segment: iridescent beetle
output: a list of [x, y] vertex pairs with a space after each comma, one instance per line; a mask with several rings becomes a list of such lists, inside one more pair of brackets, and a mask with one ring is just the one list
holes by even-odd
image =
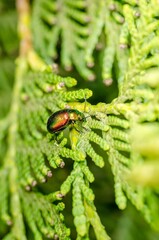
[[[69, 126], [69, 125], [74, 124], [79, 121], [80, 122], [85, 122], [86, 120], [86, 118], [83, 113], [75, 109], [62, 109], [64, 110], [60, 110], [52, 114], [49, 118], [47, 122], [47, 130], [51, 133], [57, 133], [63, 130]], [[79, 130], [75, 128], [78, 132]]]

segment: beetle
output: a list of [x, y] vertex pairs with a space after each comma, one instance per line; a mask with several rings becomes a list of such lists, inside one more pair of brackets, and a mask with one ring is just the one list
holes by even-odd
[[[65, 109], [57, 111], [51, 115], [48, 119], [47, 124], [47, 130], [51, 133], [57, 133], [63, 130], [69, 126], [69, 125], [74, 124], [79, 121], [80, 122], [85, 122], [86, 120], [86, 118], [83, 113], [75, 109]], [[78, 132], [79, 130], [75, 128]]]

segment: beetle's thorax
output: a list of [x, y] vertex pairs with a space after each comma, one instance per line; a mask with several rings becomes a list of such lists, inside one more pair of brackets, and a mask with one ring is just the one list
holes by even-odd
[[77, 121], [75, 120], [79, 120], [79, 115], [77, 113], [73, 112], [72, 111], [69, 115], [70, 120]]

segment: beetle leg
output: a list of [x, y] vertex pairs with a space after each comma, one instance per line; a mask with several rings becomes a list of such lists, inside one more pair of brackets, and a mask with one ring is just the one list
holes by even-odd
[[82, 133], [82, 131], [78, 130], [74, 125], [75, 130], [80, 133]]

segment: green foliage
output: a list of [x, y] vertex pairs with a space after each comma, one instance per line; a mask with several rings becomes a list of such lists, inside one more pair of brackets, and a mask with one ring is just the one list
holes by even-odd
[[10, 104], [11, 98], [10, 99], [12, 89], [13, 81], [14, 77], [13, 76], [15, 66], [14, 65], [13, 59], [15, 59], [15, 54], [18, 46], [16, 28], [17, 17], [15, 11], [11, 9], [7, 11], [6, 12], [6, 8], [5, 4], [1, 4], [0, 9], [0, 67], [0, 80], [1, 78], [0, 85], [0, 107], [1, 111], [0, 114], [0, 118], [2, 118], [7, 112]]
[[[93, 239], [106, 240], [110, 239], [105, 229], [105, 219], [110, 222], [117, 219], [116, 215], [111, 221], [109, 215], [105, 216], [108, 209], [104, 208], [104, 217], [97, 213], [100, 206], [97, 201], [96, 189], [92, 187], [98, 180], [98, 174], [101, 175], [103, 167], [105, 176], [110, 172], [107, 168], [109, 162], [114, 180], [115, 201], [119, 209], [124, 210], [127, 206], [127, 199], [131, 202], [137, 210], [141, 212], [149, 225], [155, 230], [159, 230], [158, 184], [159, 180], [158, 145], [158, 135], [159, 71], [158, 66], [159, 60], [158, 47], [159, 33], [158, 28], [159, 22], [158, 18], [159, 6], [157, 0], [126, 1], [84, 0], [71, 1], [71, 0], [55, 1], [33, 0], [31, 11], [32, 36], [34, 48], [31, 44], [26, 55], [21, 51], [17, 61], [14, 88], [12, 90], [14, 66], [11, 60], [16, 52], [17, 40], [15, 33], [16, 14], [14, 9], [4, 13], [6, 5], [1, 1], [0, 39], [2, 46], [0, 50], [2, 64], [0, 90], [4, 94], [0, 98], [1, 113], [0, 128], [0, 160], [1, 164], [0, 173], [0, 237], [4, 240], [36, 240], [49, 238], [65, 240], [69, 239], [86, 240]], [[112, 79], [116, 79], [119, 92], [118, 97], [109, 103], [98, 103], [94, 105], [85, 101], [92, 96], [92, 91], [87, 88], [78, 89], [76, 80], [71, 77], [63, 77], [54, 74], [55, 64], [51, 67], [51, 62], [58, 63], [62, 74], [62, 67], [67, 71], [72, 71], [73, 64], [84, 79], [93, 80], [96, 73], [96, 69], [90, 70], [96, 62], [97, 48], [101, 59], [98, 67], [103, 80], [103, 87], [112, 83]], [[76, 109], [85, 115], [85, 121], [75, 121], [64, 130], [54, 135], [47, 132], [46, 124], [50, 115], [59, 109]], [[137, 236], [129, 214], [121, 217], [115, 231], [115, 239], [122, 239], [121, 235], [128, 239], [133, 239], [129, 236]], [[76, 230], [75, 236], [65, 211], [65, 204], [67, 208], [69, 193], [71, 193], [73, 223]], [[104, 178], [102, 191], [106, 194], [100, 193], [99, 200], [109, 197], [108, 184]], [[20, 28], [21, 45], [24, 44], [23, 34], [31, 27], [25, 17], [25, 31]], [[60, 181], [58, 177], [57, 171], [60, 171]], [[7, 107], [2, 106], [5, 100]], [[154, 234], [149, 239], [155, 239]], [[8, 97], [12, 92], [12, 99]], [[9, 40], [14, 37], [14, 41]]]
[[[122, 4], [116, 2], [115, 4], [111, 1], [99, 0], [101, 1], [94, 0], [93, 2], [90, 0], [84, 1], [86, 0], [71, 1], [65, 0], [61, 2], [59, 1], [52, 1], [36, 0], [33, 5], [33, 19], [32, 23], [34, 38], [34, 45], [38, 52], [48, 63], [52, 62], [52, 57], [56, 63], [59, 63], [58, 59], [59, 55], [57, 51], [60, 47], [60, 65], [62, 65], [66, 71], [71, 71], [73, 64], [82, 77], [91, 81], [95, 79], [95, 75], [90, 68], [94, 66], [94, 61], [93, 52], [97, 49], [103, 48], [103, 61], [101, 62], [102, 76], [104, 83], [109, 85], [112, 80], [112, 69], [114, 64], [115, 58], [121, 58], [123, 55], [118, 47], [118, 43], [120, 27], [124, 20], [122, 8]], [[119, 65], [119, 74], [126, 67]], [[122, 60], [125, 66], [126, 64], [126, 59], [125, 56]], [[61, 40], [59, 44], [59, 39]]]

